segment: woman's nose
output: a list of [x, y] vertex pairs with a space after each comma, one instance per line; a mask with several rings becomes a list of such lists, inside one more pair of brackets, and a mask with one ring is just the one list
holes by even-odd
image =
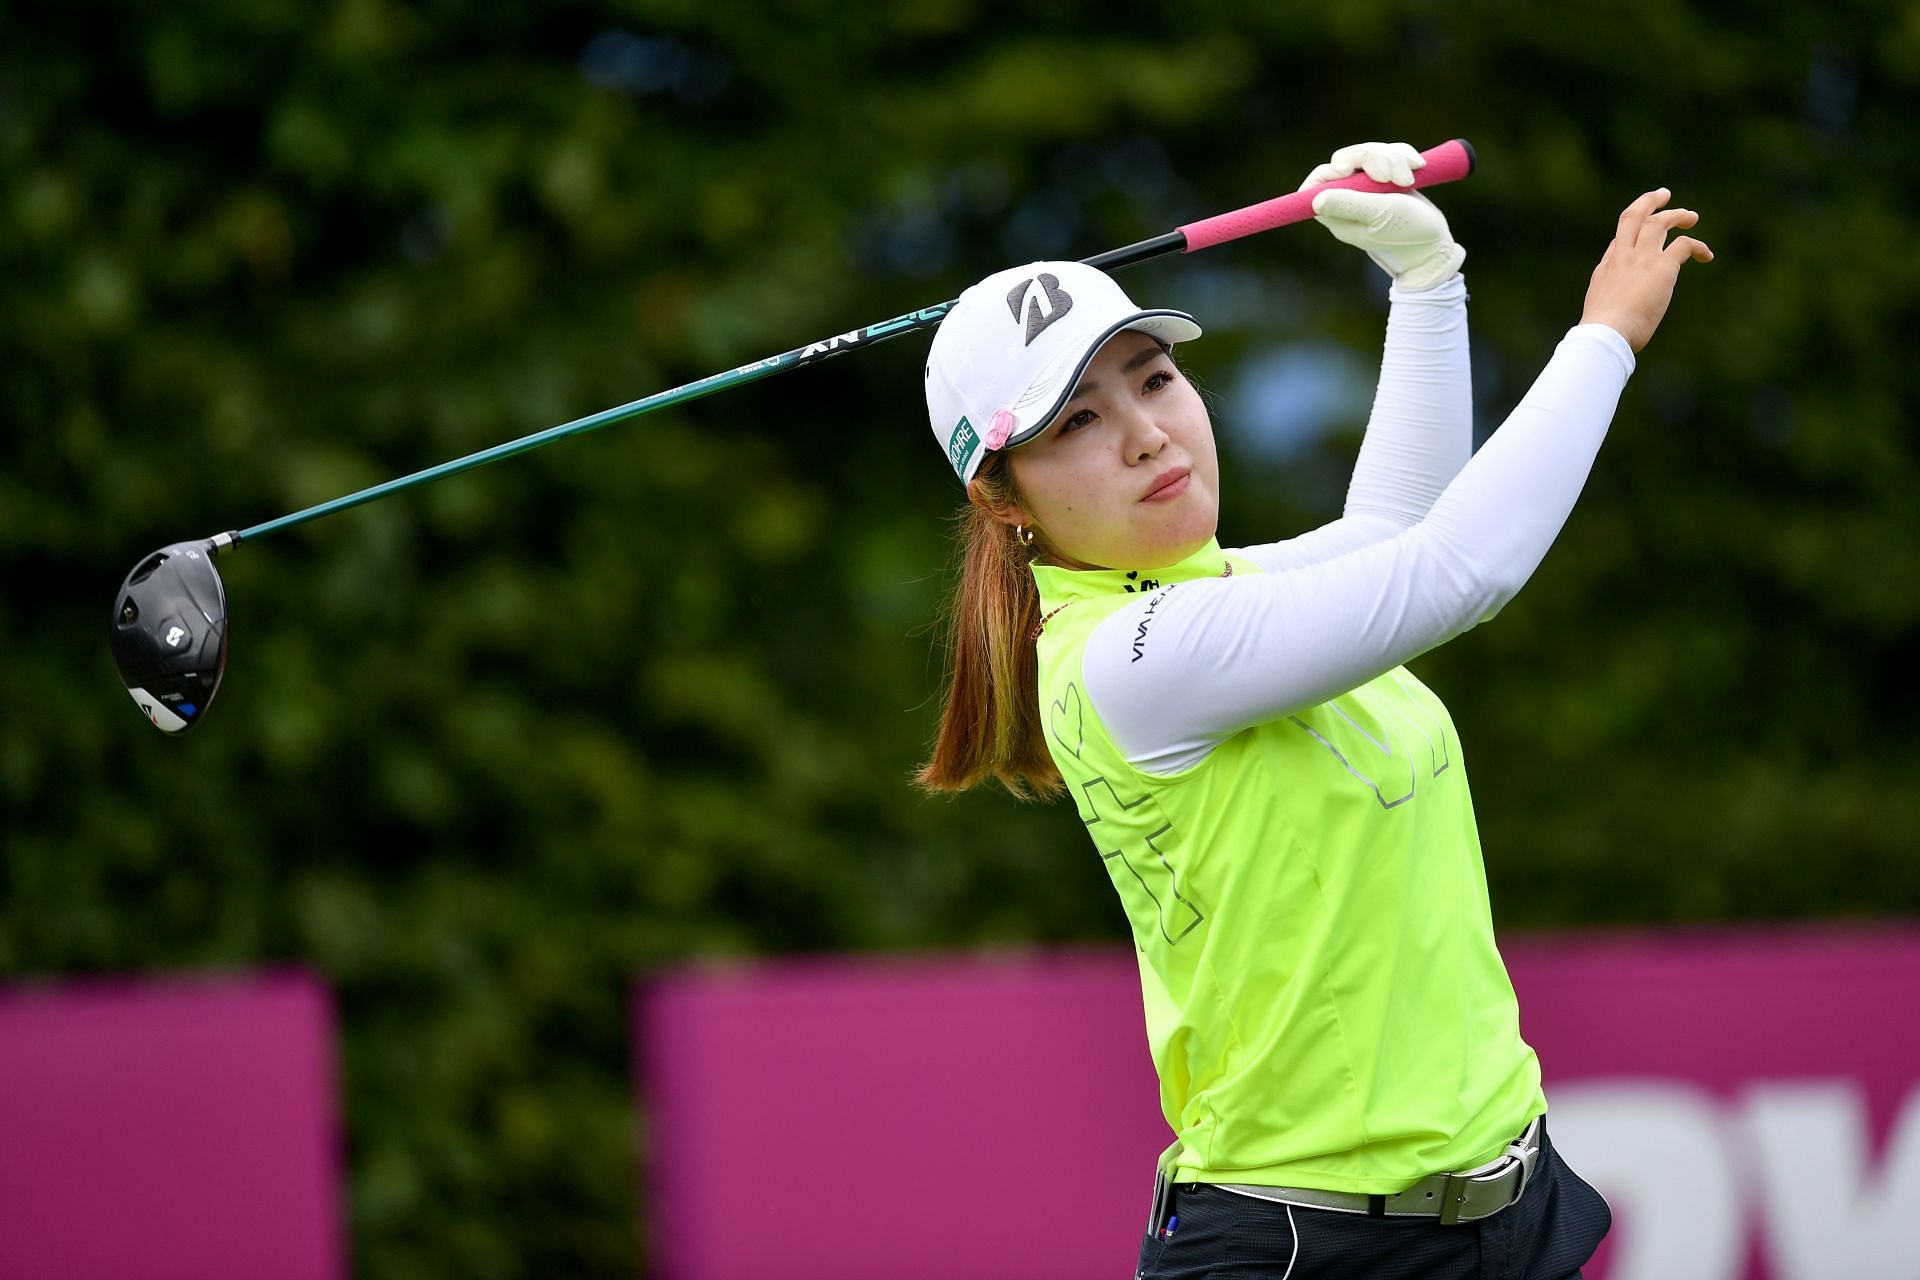
[[1136, 412], [1129, 434], [1130, 454], [1136, 462], [1148, 461], [1157, 456], [1169, 442], [1169, 437], [1152, 416], [1144, 412]]

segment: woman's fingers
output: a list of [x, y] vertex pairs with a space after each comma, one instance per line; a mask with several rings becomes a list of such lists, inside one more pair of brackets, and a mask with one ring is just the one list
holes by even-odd
[[1368, 177], [1377, 182], [1388, 183], [1393, 182], [1393, 159], [1383, 150], [1370, 148], [1362, 159], [1362, 166]]
[[1665, 187], [1643, 194], [1627, 206], [1620, 215], [1617, 227], [1616, 240], [1630, 246], [1635, 243], [1644, 224], [1654, 212], [1664, 206], [1670, 197], [1670, 192]]
[[1386, 146], [1390, 172], [1390, 181], [1397, 186], [1412, 186], [1414, 169], [1423, 165], [1424, 161], [1408, 143], [1393, 143]]
[[1367, 142], [1342, 148], [1333, 153], [1330, 162], [1335, 167], [1342, 168], [1348, 173], [1356, 171], [1364, 172], [1372, 181], [1401, 186], [1411, 186], [1413, 179], [1413, 170], [1425, 162], [1410, 145]]
[[1352, 166], [1342, 166], [1329, 163], [1318, 166], [1309, 173], [1298, 189], [1304, 191], [1319, 185], [1349, 176], [1353, 171]]
[[1356, 172], [1363, 172], [1372, 180], [1402, 187], [1412, 187], [1415, 171], [1425, 166], [1426, 160], [1412, 144], [1367, 142], [1344, 147], [1333, 153], [1328, 163], [1316, 167], [1301, 184], [1299, 191], [1349, 176]]
[[1635, 245], [1657, 251], [1665, 247], [1668, 232], [1693, 227], [1699, 222], [1699, 216], [1696, 211], [1684, 208], [1669, 208], [1652, 213], [1641, 223]]
[[1687, 261], [1711, 262], [1714, 254], [1704, 242], [1682, 232], [1700, 222], [1698, 212], [1685, 208], [1665, 208], [1671, 193], [1663, 187], [1638, 197], [1620, 215], [1617, 229], [1591, 279], [1582, 317], [1584, 323], [1603, 323], [1618, 331], [1634, 352], [1643, 349], [1666, 314], [1680, 270]]
[[1392, 143], [1383, 145], [1382, 150], [1387, 163], [1388, 178], [1378, 180], [1390, 182], [1396, 186], [1411, 187], [1414, 179], [1414, 170], [1425, 165], [1424, 158], [1408, 143]]
[[1689, 259], [1702, 263], [1712, 261], [1714, 257], [1713, 251], [1703, 242], [1690, 236], [1681, 236], [1676, 238], [1662, 250], [1662, 256], [1679, 263]]
[[1608, 247], [1606, 258], [1610, 258], [1616, 246], [1626, 248], [1649, 246], [1676, 263], [1689, 259], [1702, 262], [1712, 261], [1712, 250], [1703, 241], [1687, 236], [1676, 237], [1669, 245], [1665, 239], [1670, 232], [1696, 226], [1699, 221], [1699, 212], [1685, 207], [1662, 208], [1671, 195], [1667, 188], [1662, 188], [1642, 195], [1621, 213], [1615, 242]]
[[1694, 237], [1678, 236], [1669, 244], [1665, 239], [1670, 231], [1695, 227], [1700, 220], [1697, 211], [1686, 208], [1660, 209], [1648, 215], [1642, 223], [1638, 235], [1637, 244], [1651, 246], [1660, 250], [1662, 255], [1677, 262], [1690, 258], [1700, 262], [1712, 261], [1712, 250], [1703, 242]]
[[1697, 211], [1687, 208], [1672, 208], [1661, 210], [1649, 216], [1643, 224], [1641, 234], [1643, 238], [1652, 230], [1656, 230], [1663, 236], [1669, 230], [1685, 228], [1696, 225], [1699, 220]]

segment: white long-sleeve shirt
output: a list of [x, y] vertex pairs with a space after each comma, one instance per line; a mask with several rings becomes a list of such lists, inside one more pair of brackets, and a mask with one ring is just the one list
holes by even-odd
[[[1570, 513], [1600, 446], [1635, 358], [1624, 339], [1610, 327], [1591, 323], [1572, 328], [1521, 403], [1476, 455], [1471, 449], [1471, 397], [1464, 281], [1460, 278], [1425, 292], [1394, 291], [1379, 386], [1341, 518], [1293, 539], [1240, 549], [1263, 573], [1194, 583], [1120, 608], [1096, 627], [1083, 654], [1086, 692], [1128, 762], [1149, 773], [1171, 775], [1200, 762], [1219, 743], [1248, 726], [1314, 706], [1397, 667], [1494, 615], [1531, 576]], [[1152, 644], [1135, 646], [1146, 611], [1152, 610]]]

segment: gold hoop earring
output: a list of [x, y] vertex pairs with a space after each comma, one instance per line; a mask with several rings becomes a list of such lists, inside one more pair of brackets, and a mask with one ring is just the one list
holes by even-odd
[[1034, 544], [1035, 531], [1023, 525], [1015, 525], [1016, 540], [1026, 547], [1030, 547]]

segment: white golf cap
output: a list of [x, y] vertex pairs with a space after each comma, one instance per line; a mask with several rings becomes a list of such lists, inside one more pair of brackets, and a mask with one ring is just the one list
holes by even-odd
[[936, 331], [926, 366], [926, 395], [933, 434], [964, 485], [972, 479], [988, 451], [1017, 446], [1042, 431], [1062, 409], [1085, 369], [1106, 341], [1123, 330], [1140, 330], [1167, 344], [1199, 338], [1202, 330], [1193, 317], [1180, 311], [1138, 309], [1110, 276], [1094, 267], [1071, 261], [1040, 261], [994, 273], [964, 291]]

